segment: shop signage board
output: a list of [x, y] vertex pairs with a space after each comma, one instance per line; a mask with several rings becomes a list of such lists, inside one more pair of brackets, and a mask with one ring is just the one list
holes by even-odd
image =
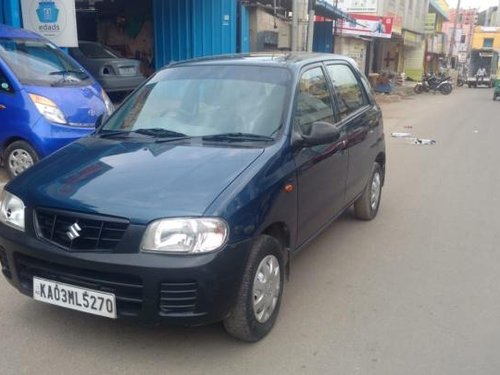
[[435, 32], [436, 28], [436, 14], [434, 13], [428, 13], [425, 18], [424, 25], [424, 32], [427, 34], [432, 34]]
[[345, 12], [350, 13], [376, 13], [378, 9], [377, 10], [377, 6], [378, 0], [339, 0], [335, 4], [339, 9]]
[[78, 45], [75, 4], [75, 0], [21, 0], [21, 4], [23, 24], [23, 28], [33, 31], [45, 37], [60, 47], [77, 47]]
[[351, 16], [356, 20], [356, 23], [345, 21], [339, 21], [338, 29], [342, 34], [373, 37], [386, 38], [391, 38], [392, 35], [393, 17], [384, 17], [365, 15], [352, 14]]

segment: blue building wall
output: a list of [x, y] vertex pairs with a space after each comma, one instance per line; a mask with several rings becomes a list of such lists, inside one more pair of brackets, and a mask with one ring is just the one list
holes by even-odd
[[[235, 53], [239, 51], [244, 52], [248, 45], [249, 34], [248, 13], [246, 9], [238, 9], [238, 0], [153, 0], [153, 11], [155, 34], [155, 64], [157, 69], [172, 61], [179, 61], [199, 57]], [[240, 30], [238, 30], [238, 14], [240, 18]]]
[[[153, 6], [154, 41], [154, 60], [156, 68], [160, 68], [170, 62], [205, 56], [228, 54], [233, 54], [237, 52], [249, 52], [249, 13], [247, 8], [238, 4], [238, 0], [152, 0]], [[20, 0], [0, 0], [0, 22], [20, 28], [22, 24], [20, 8]]]
[[21, 27], [21, 23], [20, 0], [0, 0], [0, 23], [2, 23], [17, 27]]

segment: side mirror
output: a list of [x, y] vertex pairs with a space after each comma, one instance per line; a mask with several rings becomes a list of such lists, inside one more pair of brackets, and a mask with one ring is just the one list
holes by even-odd
[[340, 139], [341, 133], [339, 129], [333, 125], [327, 122], [323, 122], [314, 122], [311, 126], [311, 130], [309, 135], [302, 135], [302, 139], [304, 144], [312, 146], [321, 145], [332, 143], [337, 141]]

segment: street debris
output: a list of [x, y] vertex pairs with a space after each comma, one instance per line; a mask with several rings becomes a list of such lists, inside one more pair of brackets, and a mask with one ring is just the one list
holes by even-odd
[[398, 132], [394, 132], [390, 135], [393, 137], [398, 138], [408, 138], [414, 136], [410, 133]]
[[423, 139], [415, 138], [413, 141], [414, 144], [425, 145], [432, 145], [436, 144], [436, 141], [431, 139]]
[[423, 139], [415, 137], [413, 134], [406, 132], [394, 132], [390, 134], [392, 135], [391, 136], [395, 138], [399, 138], [403, 139], [407, 141], [411, 144], [426, 145], [433, 145], [437, 143], [435, 140], [429, 139]]

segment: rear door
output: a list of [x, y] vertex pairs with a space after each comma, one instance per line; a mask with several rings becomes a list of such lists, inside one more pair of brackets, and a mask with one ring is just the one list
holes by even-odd
[[348, 153], [348, 169], [345, 202], [350, 203], [363, 191], [369, 179], [376, 156], [376, 145], [379, 139], [378, 131], [381, 127], [381, 114], [379, 108], [375, 106], [361, 81], [360, 73], [346, 62], [338, 62], [334, 63], [327, 63], [326, 69], [334, 87], [335, 98], [340, 118], [340, 124], [346, 131], [345, 146]]
[[[298, 245], [303, 244], [343, 209], [347, 169], [347, 154], [343, 149], [343, 137], [333, 143], [317, 146], [300, 146], [293, 152], [297, 168], [298, 184]], [[309, 67], [303, 71], [298, 84], [296, 95], [294, 118], [294, 130], [299, 137], [310, 132], [311, 126], [314, 122], [326, 122], [335, 127], [340, 126], [334, 113], [334, 106], [331, 89], [322, 64], [318, 64]]]

